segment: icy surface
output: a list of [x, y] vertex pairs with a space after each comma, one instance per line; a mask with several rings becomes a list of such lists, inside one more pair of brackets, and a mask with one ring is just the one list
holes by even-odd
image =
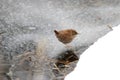
[[[5, 60], [11, 61], [13, 56], [24, 53], [24, 52], [28, 51], [30, 52], [35, 50], [37, 44], [40, 43], [40, 45], [44, 45], [44, 53], [51, 58], [55, 57], [56, 56], [62, 52], [66, 51], [67, 49], [64, 45], [57, 40], [55, 36], [53, 31], [54, 29], [58, 30], [71, 28], [77, 30], [80, 34], [70, 44], [77, 54], [76, 55], [80, 56], [83, 52], [86, 49], [92, 44], [100, 37], [101, 37], [110, 31], [111, 31], [111, 28], [120, 23], [120, 7], [119, 9], [120, 4], [120, 0], [69, 0], [25, 0], [27, 1], [21, 0], [0, 0], [0, 32], [6, 32], [0, 36], [1, 42], [0, 50], [0, 54], [5, 55]], [[68, 73], [72, 70], [70, 70], [66, 73]], [[47, 79], [46, 79], [44, 80], [49, 80]]]

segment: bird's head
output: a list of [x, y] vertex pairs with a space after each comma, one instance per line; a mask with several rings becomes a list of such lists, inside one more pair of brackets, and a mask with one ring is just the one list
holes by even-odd
[[76, 35], [79, 34], [77, 31], [73, 30], [72, 31], [72, 35]]

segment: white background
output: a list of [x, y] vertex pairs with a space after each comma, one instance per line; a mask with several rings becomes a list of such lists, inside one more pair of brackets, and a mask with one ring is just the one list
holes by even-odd
[[119, 26], [112, 29], [114, 30], [108, 33], [108, 34], [101, 38], [91, 46], [82, 54], [78, 63], [77, 66], [74, 71], [69, 74], [65, 79], [66, 80], [120, 80], [120, 24]]

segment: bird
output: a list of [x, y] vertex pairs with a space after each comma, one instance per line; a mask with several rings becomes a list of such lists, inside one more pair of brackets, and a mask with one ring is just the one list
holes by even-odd
[[61, 31], [54, 30], [55, 35], [59, 41], [66, 45], [67, 44], [73, 41], [73, 40], [76, 36], [78, 33], [76, 30], [72, 29], [67, 29], [63, 30], [59, 30]]

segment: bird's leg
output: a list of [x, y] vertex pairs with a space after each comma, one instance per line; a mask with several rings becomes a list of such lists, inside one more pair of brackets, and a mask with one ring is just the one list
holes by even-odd
[[68, 44], [65, 44], [65, 46], [66, 48], [71, 50], [72, 48], [72, 46]]
[[67, 48], [67, 50], [71, 50], [74, 51], [74, 50], [73, 46], [72, 46], [68, 44], [67, 45], [66, 43], [65, 48]]

